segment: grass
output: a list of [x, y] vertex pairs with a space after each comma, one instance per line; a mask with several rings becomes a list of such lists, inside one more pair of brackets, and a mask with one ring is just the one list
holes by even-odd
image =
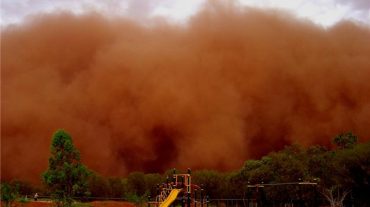
[[75, 202], [72, 204], [72, 207], [91, 207], [93, 206], [89, 203]]

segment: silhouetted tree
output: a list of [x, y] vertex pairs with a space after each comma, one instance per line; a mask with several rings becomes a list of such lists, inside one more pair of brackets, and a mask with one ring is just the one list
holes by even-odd
[[338, 147], [342, 149], [345, 148], [350, 148], [354, 146], [357, 143], [358, 137], [351, 132], [346, 132], [348, 133], [343, 133], [336, 136], [333, 141]]

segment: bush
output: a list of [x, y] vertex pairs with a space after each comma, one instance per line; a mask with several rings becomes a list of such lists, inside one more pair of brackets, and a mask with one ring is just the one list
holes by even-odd
[[130, 194], [126, 195], [126, 197], [127, 201], [134, 203], [139, 206], [145, 202], [147, 202], [148, 195], [147, 194], [141, 195], [143, 196], [139, 196], [136, 194]]
[[15, 201], [18, 196], [18, 191], [16, 187], [17, 186], [13, 186], [7, 183], [2, 183], [1, 186], [1, 201], [3, 201], [4, 202], [6, 207], [11, 206], [11, 204]]
[[26, 197], [20, 197], [18, 200], [18, 202], [23, 203], [28, 203], [30, 200]]

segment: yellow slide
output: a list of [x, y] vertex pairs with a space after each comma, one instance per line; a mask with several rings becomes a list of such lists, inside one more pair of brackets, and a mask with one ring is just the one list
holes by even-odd
[[168, 207], [177, 197], [181, 190], [182, 189], [173, 189], [170, 193], [168, 197], [161, 203], [159, 207]]

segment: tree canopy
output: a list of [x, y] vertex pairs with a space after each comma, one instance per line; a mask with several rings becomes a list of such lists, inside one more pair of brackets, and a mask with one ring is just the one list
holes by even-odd
[[347, 133], [342, 133], [336, 136], [333, 141], [339, 148], [350, 148], [354, 146], [357, 143], [358, 137], [351, 132], [345, 132]]
[[[318, 145], [306, 147], [298, 145], [290, 145], [279, 151], [272, 152], [259, 159], [248, 160], [237, 170], [230, 172], [220, 172], [213, 170], [193, 170], [192, 175], [192, 183], [197, 185], [204, 189], [204, 195], [208, 195], [212, 199], [246, 199], [258, 201], [262, 206], [273, 206], [279, 204], [287, 204], [315, 206], [330, 204], [332, 206], [345, 205], [365, 206], [369, 203], [370, 185], [370, 142], [357, 143], [357, 136], [349, 132], [334, 137], [333, 141], [339, 147], [332, 149]], [[43, 179], [50, 194], [62, 205], [71, 205], [73, 195], [79, 197], [89, 194], [93, 197], [120, 198], [139, 204], [146, 201], [150, 195], [152, 199], [158, 194], [158, 187], [167, 181], [175, 171], [170, 169], [162, 174], [146, 174], [142, 172], [132, 172], [124, 177], [106, 177], [90, 171], [81, 163], [79, 151], [74, 147], [72, 139], [68, 133], [59, 129], [53, 136], [48, 170], [43, 174]], [[30, 192], [26, 184], [19, 182], [12, 182], [10, 186], [2, 185], [2, 196], [8, 192], [10, 200], [14, 200], [16, 195], [13, 187], [19, 186], [19, 192]], [[1, 197], [4, 202], [7, 197]]]
[[59, 130], [55, 132], [52, 138], [51, 149], [51, 155], [49, 159], [49, 166], [46, 172], [43, 173], [42, 178], [44, 182], [48, 187], [52, 196], [54, 197], [58, 204], [66, 206], [70, 206], [72, 202], [72, 196], [82, 196], [86, 194], [88, 188], [87, 184], [88, 178], [90, 174], [86, 166], [83, 165], [80, 160], [80, 155], [79, 151], [75, 147], [71, 137], [68, 133], [63, 130]]

